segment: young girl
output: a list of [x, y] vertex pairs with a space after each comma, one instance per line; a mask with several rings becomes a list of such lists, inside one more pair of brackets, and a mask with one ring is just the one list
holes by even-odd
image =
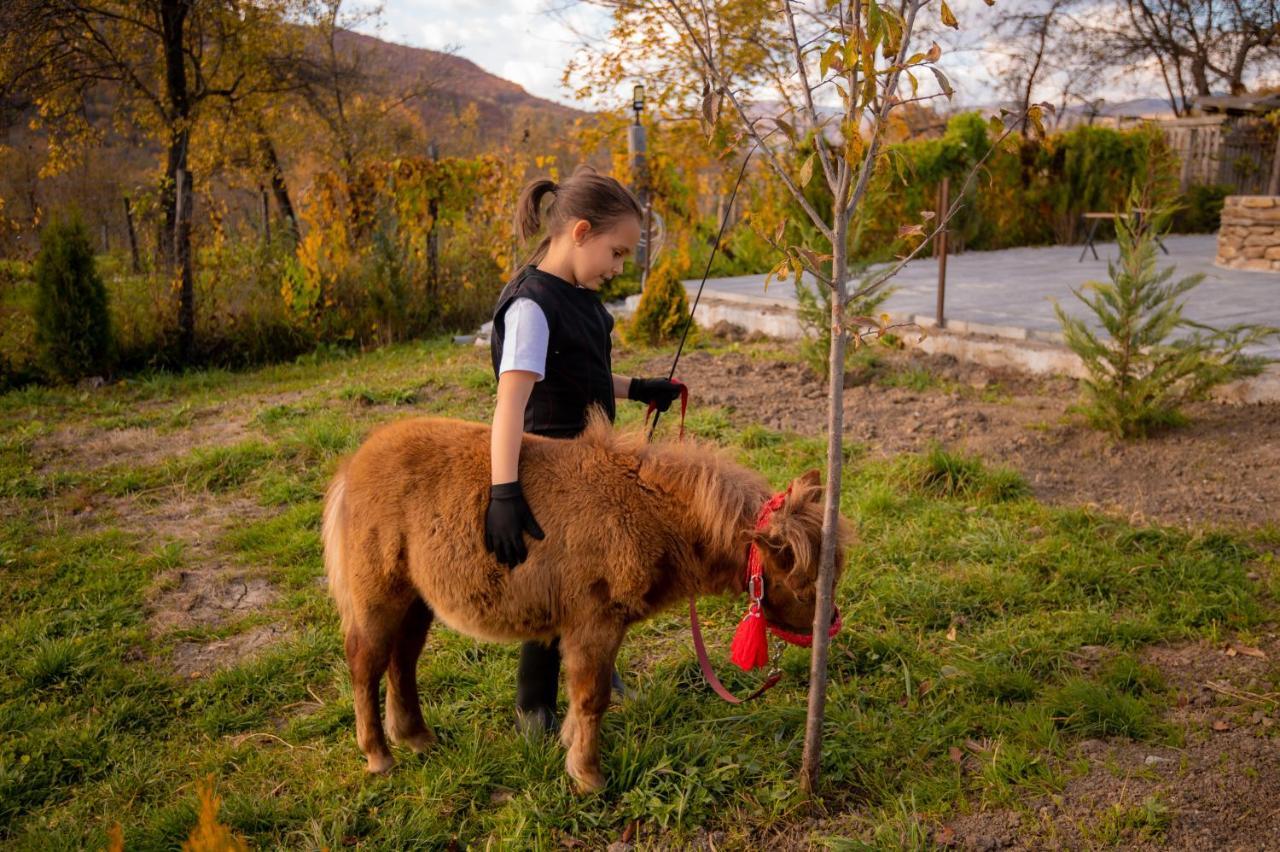
[[[611, 332], [614, 322], [596, 293], [604, 282], [619, 273], [641, 236], [642, 210], [634, 196], [616, 180], [581, 167], [560, 185], [546, 179], [530, 182], [521, 193], [516, 216], [516, 233], [525, 241], [538, 231], [544, 217], [547, 233], [532, 256], [501, 292], [495, 309], [491, 336], [492, 362], [498, 382], [491, 442], [491, 493], [485, 519], [485, 543], [500, 562], [513, 569], [526, 558], [525, 531], [537, 540], [545, 537], [522, 493], [517, 475], [522, 431], [555, 438], [572, 438], [585, 429], [588, 406], [599, 403], [611, 421], [615, 418], [615, 396], [653, 404], [664, 412], [679, 393], [679, 385], [662, 378], [627, 378], [611, 373]], [[518, 722], [523, 730], [549, 730], [554, 727], [560, 660], [557, 640], [549, 644], [528, 641], [521, 647], [516, 700]], [[553, 197], [544, 214], [539, 211], [546, 195]]]

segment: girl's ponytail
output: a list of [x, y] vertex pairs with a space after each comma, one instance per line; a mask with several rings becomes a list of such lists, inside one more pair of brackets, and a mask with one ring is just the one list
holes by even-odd
[[518, 201], [515, 222], [515, 230], [518, 237], [523, 243], [540, 230], [542, 217], [540, 209], [542, 198], [548, 193], [554, 193], [558, 187], [554, 181], [547, 179], [540, 179], [530, 182], [522, 191]]
[[[516, 236], [521, 243], [525, 243], [540, 230], [545, 222], [547, 232], [526, 264], [536, 264], [544, 258], [552, 237], [573, 221], [586, 218], [593, 229], [606, 230], [622, 217], [632, 215], [638, 220], [643, 220], [643, 210], [634, 195], [614, 178], [598, 174], [591, 166], [580, 165], [572, 175], [560, 184], [548, 179], [534, 180], [525, 186], [519, 196], [514, 223]], [[542, 198], [551, 192], [555, 196], [544, 215], [541, 209]]]

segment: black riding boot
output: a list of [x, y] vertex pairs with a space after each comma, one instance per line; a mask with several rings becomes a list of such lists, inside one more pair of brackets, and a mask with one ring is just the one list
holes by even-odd
[[556, 728], [555, 712], [561, 660], [558, 636], [549, 643], [530, 641], [522, 643], [517, 676], [516, 707], [518, 728], [526, 732], [549, 732]]

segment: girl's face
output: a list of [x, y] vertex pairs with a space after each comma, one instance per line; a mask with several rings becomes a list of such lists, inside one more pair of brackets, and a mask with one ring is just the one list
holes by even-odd
[[605, 281], [621, 273], [625, 259], [633, 254], [641, 236], [641, 223], [633, 216], [625, 216], [605, 230], [593, 230], [586, 219], [577, 220], [569, 231], [573, 244], [571, 254], [574, 275], [578, 285], [593, 290], [599, 290]]

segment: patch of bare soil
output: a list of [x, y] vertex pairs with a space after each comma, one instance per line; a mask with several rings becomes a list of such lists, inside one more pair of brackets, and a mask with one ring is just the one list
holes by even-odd
[[[933, 442], [1021, 471], [1036, 497], [1053, 504], [1091, 505], [1140, 521], [1145, 519], [1182, 525], [1216, 524], [1252, 527], [1280, 519], [1280, 405], [1197, 404], [1189, 409], [1191, 424], [1142, 441], [1121, 442], [1091, 428], [1066, 410], [1078, 398], [1075, 380], [1037, 377], [910, 350], [886, 352], [879, 366], [845, 376], [844, 438], [866, 444], [876, 456], [925, 449]], [[717, 355], [697, 351], [684, 354], [677, 372], [690, 388], [691, 405], [711, 404], [729, 407], [736, 422], [814, 435], [827, 433], [826, 384], [802, 364], [752, 358], [740, 353]], [[666, 357], [644, 364], [645, 374], [661, 374], [670, 368]]]
[[[127, 507], [117, 506], [117, 523], [127, 529], [144, 530], [161, 539], [178, 539], [184, 543], [184, 567], [159, 578], [148, 596], [148, 615], [153, 633], [158, 636], [176, 630], [221, 626], [270, 607], [279, 595], [273, 583], [243, 565], [230, 564], [218, 555], [215, 542], [227, 529], [263, 516], [267, 511], [255, 502], [242, 497], [218, 498], [208, 494], [194, 496], [173, 494], [170, 498]], [[195, 678], [237, 664], [288, 634], [284, 625], [271, 624], [211, 642], [182, 641], [174, 647], [170, 662], [177, 674]]]
[[1023, 812], [1001, 809], [961, 816], [934, 828], [932, 838], [937, 845], [976, 850], [1080, 849], [1113, 846], [1135, 849], [1181, 849], [1280, 850], [1280, 637], [1273, 631], [1255, 646], [1236, 642], [1154, 646], [1143, 650], [1143, 660], [1160, 668], [1176, 698], [1165, 719], [1185, 732], [1185, 746], [1177, 748], [1124, 741], [1085, 740], [1076, 746], [1074, 758], [1087, 761], [1087, 769], [1068, 782], [1062, 792], [1034, 799]]
[[288, 631], [285, 626], [277, 624], [262, 625], [224, 639], [207, 643], [181, 642], [174, 648], [171, 658], [171, 663], [176, 673], [183, 677], [198, 678], [239, 663], [280, 640]]
[[[175, 631], [222, 626], [267, 609], [279, 598], [274, 584], [250, 567], [230, 563], [217, 551], [216, 542], [229, 529], [263, 517], [270, 510], [245, 497], [182, 492], [166, 488], [161, 492], [117, 498], [74, 492], [62, 499], [60, 508], [67, 513], [64, 521], [83, 529], [105, 526], [140, 533], [158, 542], [179, 541], [183, 544], [183, 567], [159, 576], [147, 596], [149, 621], [153, 635], [160, 636]], [[180, 641], [174, 648], [169, 661], [176, 673], [186, 677], [198, 677], [240, 662], [288, 634], [287, 626], [270, 624], [212, 642]]]
[[237, 420], [211, 416], [194, 421], [188, 426], [170, 431], [161, 431], [154, 427], [130, 427], [119, 429], [105, 429], [83, 426], [65, 426], [35, 441], [34, 451], [41, 460], [39, 471], [44, 473], [77, 470], [89, 470], [123, 462], [140, 467], [150, 466], [200, 446], [223, 446], [241, 440], [246, 433], [245, 424]]
[[157, 633], [203, 626], [218, 626], [235, 618], [264, 609], [276, 599], [276, 592], [271, 583], [264, 578], [244, 575], [243, 569], [218, 564], [178, 572], [165, 578], [166, 583], [177, 583], [155, 594], [151, 601], [151, 622]]
[[[226, 446], [242, 440], [253, 432], [252, 419], [267, 406], [291, 403], [302, 397], [302, 392], [293, 391], [274, 395], [259, 396], [237, 401], [234, 405], [220, 404], [191, 413], [191, 421], [173, 429], [135, 426], [116, 429], [106, 429], [82, 423], [62, 426], [34, 441], [33, 451], [39, 460], [38, 470], [43, 473], [74, 470], [90, 470], [122, 462], [139, 467], [154, 465], [198, 447]], [[157, 408], [161, 403], [141, 403], [135, 411], [139, 414]]]

